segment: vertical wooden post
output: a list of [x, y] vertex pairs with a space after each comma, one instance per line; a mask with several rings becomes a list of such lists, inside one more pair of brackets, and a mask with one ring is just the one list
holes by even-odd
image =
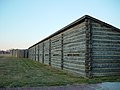
[[30, 49], [27, 49], [27, 58], [29, 58], [29, 51], [28, 50]]
[[26, 56], [25, 51], [24, 49], [23, 52], [22, 50], [23, 56], [21, 57], [25, 58], [25, 54]]
[[51, 67], [51, 39], [49, 39], [49, 64]]
[[35, 57], [35, 62], [36, 60], [36, 45], [35, 48], [35, 53], [34, 51], [35, 55], [34, 54]]
[[44, 41], [43, 43], [43, 47], [42, 58], [42, 63], [44, 63]]
[[61, 68], [63, 71], [63, 65], [64, 67], [63, 62], [63, 34], [61, 34]]
[[38, 45], [38, 62], [39, 60], [39, 43]]
[[86, 77], [91, 78], [92, 76], [92, 59], [91, 55], [92, 51], [92, 34], [91, 30], [92, 28], [91, 21], [89, 19], [85, 19], [86, 25], [85, 23], [86, 27], [86, 53], [85, 66]]

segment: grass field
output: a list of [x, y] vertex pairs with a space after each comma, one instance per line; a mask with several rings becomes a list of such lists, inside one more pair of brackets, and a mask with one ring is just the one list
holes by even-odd
[[113, 81], [120, 82], [120, 76], [112, 77], [103, 77], [99, 78], [97, 77], [93, 79], [86, 79], [82, 77], [78, 77], [68, 73], [65, 71], [60, 70], [52, 68], [52, 67], [41, 64], [38, 62], [33, 61], [28, 59], [15, 58], [11, 57], [0, 57], [0, 88], [5, 87], [28, 87], [45, 86], [62, 85], [77, 84], [94, 83], [106, 82], [110, 81], [109, 82]]

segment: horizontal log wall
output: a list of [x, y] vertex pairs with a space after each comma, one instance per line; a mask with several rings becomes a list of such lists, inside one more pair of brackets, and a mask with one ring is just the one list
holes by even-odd
[[[37, 45], [33, 47], [32, 46], [33, 50], [33, 55], [38, 53], [34, 51], [38, 51], [37, 49], [39, 49], [39, 56], [39, 60], [41, 63], [48, 64], [54, 67], [60, 68], [66, 70], [71, 71], [71, 72], [80, 74], [82, 76], [86, 76], [86, 69], [85, 65], [86, 59], [86, 23], [84, 22], [80, 24], [69, 29], [64, 32], [57, 35], [41, 43], [39, 43], [39, 48], [36, 47], [38, 47]], [[35, 61], [36, 59], [38, 57], [35, 57]]]
[[39, 54], [38, 56], [39, 52], [38, 50], [39, 50], [38, 45], [37, 44], [35, 47], [35, 60], [38, 61], [39, 61]]
[[24, 57], [27, 58], [28, 58], [28, 49], [26, 49], [24, 53], [25, 54]]
[[51, 38], [51, 66], [61, 68], [61, 49], [62, 51], [61, 44], [61, 34], [60, 34], [58, 35], [57, 35]]
[[47, 41], [44, 41], [44, 64], [50, 65], [49, 64], [49, 56], [50, 58], [49, 52], [49, 48], [50, 50], [49, 45], [49, 40], [45, 40]]
[[63, 69], [73, 72], [77, 73], [83, 76], [85, 76], [85, 55], [86, 47], [85, 43], [86, 39], [85, 36], [86, 38], [86, 30], [85, 23], [81, 23], [83, 24], [80, 24], [72, 28], [71, 28], [63, 33]]
[[31, 48], [32, 52], [32, 59], [34, 60], [35, 57], [34, 52], [34, 47]]
[[93, 76], [105, 76], [120, 75], [120, 33], [116, 31], [95, 22], [92, 22], [92, 72]]
[[13, 49], [12, 52], [12, 56], [14, 57], [18, 57], [18, 50], [17, 49]]
[[26, 57], [25, 56], [25, 50], [19, 50], [17, 51], [18, 55], [17, 57], [22, 58]]
[[10, 50], [10, 55], [14, 57], [23, 58], [28, 58], [28, 50], [26, 49], [14, 49]]
[[82, 20], [83, 21], [78, 24], [78, 23], [74, 26], [75, 25], [65, 28], [62, 29], [68, 29], [66, 30], [61, 32], [57, 32], [57, 34], [52, 36], [52, 37], [45, 39], [41, 42], [36, 45], [32, 46], [34, 47], [29, 48], [29, 58], [36, 60], [42, 63], [66, 70], [70, 71], [71, 72], [80, 74], [80, 75], [85, 77], [98, 76], [105, 76], [116, 75], [120, 75], [120, 32], [117, 32], [117, 30], [112, 30], [114, 29], [110, 26], [100, 21], [96, 22], [98, 21], [94, 19], [87, 19], [89, 18]]
[[38, 44], [39, 46], [39, 62], [43, 63], [43, 43]]
[[33, 50], [33, 60], [36, 60], [36, 48], [35, 50], [36, 47], [34, 45]]
[[28, 58], [31, 59], [32, 59], [32, 48], [28, 49], [29, 54], [28, 52]]

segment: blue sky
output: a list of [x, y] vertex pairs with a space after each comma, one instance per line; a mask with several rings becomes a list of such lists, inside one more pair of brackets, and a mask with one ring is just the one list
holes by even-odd
[[3, 50], [15, 48], [16, 49], [18, 48], [23, 49], [27, 48], [41, 40], [48, 36], [67, 25], [86, 14], [94, 17], [112, 25], [118, 28], [120, 28], [120, 0], [0, 0], [0, 49]]

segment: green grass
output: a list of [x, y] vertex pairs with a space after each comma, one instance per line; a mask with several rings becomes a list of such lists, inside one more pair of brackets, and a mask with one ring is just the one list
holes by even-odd
[[93, 79], [88, 79], [81, 77], [75, 76], [71, 74], [66, 72], [66, 71], [56, 69], [49, 66], [44, 65], [34, 61], [28, 59], [24, 59], [9, 57], [0, 57], [0, 88], [5, 87], [27, 87], [44, 86], [62, 85], [75, 84], [96, 83], [112, 81], [112, 82], [115, 81], [120, 82], [120, 76], [112, 77], [97, 77]]

